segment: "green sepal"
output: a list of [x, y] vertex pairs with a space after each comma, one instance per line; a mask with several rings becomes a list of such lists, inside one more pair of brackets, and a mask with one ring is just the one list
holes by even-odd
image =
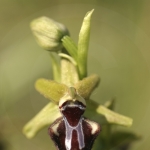
[[[97, 122], [101, 124], [105, 124], [105, 125], [110, 123], [110, 125], [113, 124], [121, 125], [126, 126], [131, 126], [132, 124], [132, 119], [130, 118], [117, 113], [109, 109], [102, 105], [100, 105], [96, 102], [92, 100], [86, 101], [87, 105], [86, 106], [86, 110], [84, 114], [84, 116], [88, 118]], [[113, 102], [112, 100], [108, 102]]]
[[68, 91], [68, 87], [66, 85], [58, 83], [52, 80], [42, 79], [38, 79], [35, 84], [35, 86], [36, 90], [40, 93], [45, 97], [49, 99], [55, 103], [58, 104], [61, 97], [63, 97]]
[[100, 106], [96, 109], [97, 112], [105, 117], [108, 122], [108, 123], [121, 125], [129, 127], [132, 125], [133, 120], [130, 118], [117, 113], [109, 109], [102, 105], [98, 105]]
[[23, 131], [23, 132], [27, 138], [32, 138], [36, 135], [38, 131], [42, 129], [44, 127], [49, 125], [55, 121], [57, 119], [55, 118], [61, 117], [61, 114], [59, 110], [58, 111], [58, 106], [55, 104], [51, 102], [45, 106], [39, 113], [24, 126]]

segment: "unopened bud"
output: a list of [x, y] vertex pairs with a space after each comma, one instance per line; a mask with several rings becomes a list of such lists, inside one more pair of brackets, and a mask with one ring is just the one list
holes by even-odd
[[62, 49], [63, 46], [62, 45], [61, 39], [66, 35], [69, 35], [69, 33], [67, 29], [64, 25], [57, 22], [47, 17], [41, 17], [31, 22], [31, 28], [40, 46], [46, 50], [52, 51], [56, 51], [56, 52]]

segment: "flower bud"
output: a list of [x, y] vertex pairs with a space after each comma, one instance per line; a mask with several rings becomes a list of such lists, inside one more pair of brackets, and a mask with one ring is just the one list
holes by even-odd
[[57, 52], [57, 51], [61, 50], [63, 46], [62, 45], [61, 39], [66, 35], [69, 35], [69, 33], [67, 29], [64, 25], [57, 22], [47, 17], [41, 17], [31, 22], [31, 28], [40, 46], [46, 50], [53, 51]]

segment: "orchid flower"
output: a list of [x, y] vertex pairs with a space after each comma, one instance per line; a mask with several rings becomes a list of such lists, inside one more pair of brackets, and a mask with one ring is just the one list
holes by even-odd
[[[89, 41], [90, 37], [91, 19], [94, 10], [90, 10], [85, 16], [81, 28], [79, 35], [78, 45], [73, 41], [69, 35], [68, 29], [63, 25], [51, 19], [46, 17], [42, 17], [34, 20], [31, 24], [31, 28], [35, 37], [36, 37], [38, 44], [44, 49], [48, 50], [50, 54], [52, 63], [53, 73], [54, 80], [41, 78], [36, 81], [35, 86], [36, 90], [46, 98], [50, 101], [41, 111], [24, 126], [23, 132], [28, 139], [33, 138], [43, 127], [51, 125], [49, 129], [49, 133], [57, 148], [64, 147], [60, 150], [71, 150], [71, 148], [77, 144], [71, 144], [71, 140], [75, 137], [73, 130], [75, 130], [78, 136], [77, 141], [79, 149], [83, 149], [89, 144], [85, 137], [89, 137], [91, 141], [95, 139], [102, 128], [102, 133], [98, 136], [99, 144], [98, 142], [94, 145], [93, 150], [107, 149], [108, 147], [117, 146], [112, 143], [115, 137], [117, 142], [118, 138], [116, 135], [121, 135], [119, 136], [127, 135], [132, 138], [129, 142], [139, 138], [137, 134], [131, 133], [117, 132], [113, 133], [110, 129], [113, 125], [120, 125], [128, 127], [132, 126], [132, 119], [130, 118], [115, 112], [114, 109], [114, 100], [109, 100], [103, 105], [96, 102], [90, 98], [91, 94], [96, 88], [99, 85], [100, 79], [99, 75], [95, 74], [88, 76], [87, 73], [87, 60]], [[60, 134], [64, 134], [60, 132], [61, 128], [65, 133], [65, 139], [61, 140]], [[88, 123], [90, 132], [83, 130], [87, 125]], [[72, 120], [67, 119], [69, 112]], [[86, 122], [83, 126], [83, 122], [80, 121], [82, 118]], [[62, 127], [61, 122], [63, 122], [66, 128]], [[77, 115], [72, 115], [74, 109]], [[92, 141], [90, 146], [89, 150], [92, 148]], [[58, 58], [55, 57], [57, 56], [52, 53], [56, 53]], [[89, 119], [85, 119], [82, 115], [86, 117]], [[78, 119], [78, 122], [74, 121]], [[74, 123], [77, 126], [73, 126]], [[71, 99], [73, 103], [70, 101]], [[82, 124], [81, 126], [78, 124]]]

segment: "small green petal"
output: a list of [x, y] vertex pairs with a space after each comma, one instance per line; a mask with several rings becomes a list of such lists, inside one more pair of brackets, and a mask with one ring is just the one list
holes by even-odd
[[133, 120], [131, 118], [124, 116], [112, 111], [105, 107], [101, 105], [97, 108], [97, 110], [96, 111], [100, 114], [104, 116], [105, 116], [106, 119], [109, 123], [121, 125], [129, 127], [132, 125]]
[[61, 115], [58, 109], [58, 106], [53, 103], [50, 102], [50, 103], [45, 106], [38, 114], [25, 125], [23, 129], [23, 133], [25, 134], [27, 138], [32, 138], [36, 135], [38, 131], [42, 129], [42, 128], [51, 124], [55, 120], [59, 117], [61, 117]]
[[66, 85], [58, 83], [52, 80], [40, 79], [38, 79], [35, 84], [35, 86], [36, 90], [40, 93], [45, 97], [49, 99], [55, 103], [58, 104], [61, 97], [63, 97], [68, 91], [68, 87]]
[[87, 76], [87, 60], [88, 50], [90, 35], [90, 28], [91, 24], [90, 23], [92, 14], [94, 10], [94, 9], [90, 11], [89, 11], [84, 18], [81, 29], [79, 34], [78, 49], [78, 63], [80, 78], [81, 79]]
[[94, 74], [90, 76], [85, 78], [84, 79], [79, 81], [75, 86], [76, 89], [80, 96], [81, 96], [86, 100], [88, 100], [90, 96], [94, 89], [98, 86], [100, 79], [98, 75]]

